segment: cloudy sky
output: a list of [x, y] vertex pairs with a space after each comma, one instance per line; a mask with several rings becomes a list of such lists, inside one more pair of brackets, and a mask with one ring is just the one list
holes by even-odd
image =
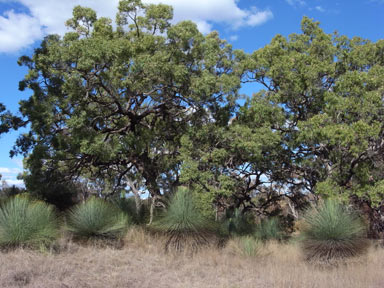
[[[263, 46], [269, 42], [274, 35], [279, 34], [287, 35], [299, 31], [301, 18], [305, 15], [320, 21], [322, 27], [326, 32], [330, 33], [336, 30], [340, 33], [350, 36], [359, 36], [375, 41], [384, 38], [384, 0], [142, 0], [146, 3], [162, 3], [172, 5], [174, 9], [174, 22], [188, 19], [196, 22], [201, 32], [206, 33], [213, 30], [219, 30], [221, 37], [231, 42], [235, 48], [243, 49], [250, 52]], [[88, 6], [97, 11], [99, 16], [106, 16], [114, 19], [118, 0], [0, 0], [0, 82], [1, 86], [0, 99], [10, 110], [16, 112], [18, 101], [31, 95], [28, 91], [22, 93], [17, 90], [18, 83], [26, 72], [25, 68], [18, 66], [16, 62], [21, 55], [31, 55], [44, 36], [53, 33], [64, 34], [67, 30], [63, 23], [71, 16], [72, 8], [76, 5]], [[8, 155], [18, 133], [12, 133], [0, 137], [0, 174], [11, 184], [22, 184], [14, 177], [22, 171], [22, 159], [18, 158], [10, 159]], [[253, 87], [247, 87], [243, 92], [251, 94]]]

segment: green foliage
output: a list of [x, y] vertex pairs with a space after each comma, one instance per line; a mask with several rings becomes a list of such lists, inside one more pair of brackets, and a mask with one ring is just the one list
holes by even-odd
[[[242, 62], [245, 67], [245, 80], [262, 84], [266, 88], [253, 96], [251, 104], [243, 109], [249, 122], [258, 120], [259, 116], [254, 116], [253, 111], [262, 111], [263, 106], [284, 107], [284, 111], [270, 113], [270, 108], [259, 114], [271, 120], [269, 128], [281, 135], [280, 146], [282, 150], [270, 150], [278, 154], [277, 158], [268, 160], [274, 180], [281, 179], [282, 182], [291, 183], [292, 174], [301, 184], [302, 188], [314, 193], [318, 190], [333, 195], [342, 195], [345, 199], [354, 194], [377, 203], [379, 190], [369, 188], [384, 177], [382, 173], [377, 173], [382, 165], [381, 141], [384, 128], [382, 124], [383, 120], [382, 90], [384, 86], [382, 53], [383, 49], [383, 40], [376, 43], [357, 37], [350, 38], [336, 34], [326, 34], [320, 27], [319, 23], [304, 16], [301, 24], [303, 33], [290, 34], [287, 38], [277, 34], [268, 45], [255, 51], [248, 57], [243, 58]], [[299, 185], [289, 186], [296, 193]]]
[[33, 201], [24, 196], [18, 196], [9, 199], [2, 204], [0, 210], [0, 246], [25, 246], [38, 248], [39, 247], [48, 245], [54, 241], [58, 236], [59, 232], [58, 221], [53, 207], [41, 201]]
[[36, 152], [24, 159], [23, 163], [26, 170], [21, 177], [25, 184], [28, 192], [31, 196], [44, 201], [53, 205], [57, 208], [62, 211], [71, 207], [76, 203], [79, 190], [72, 181], [66, 180], [66, 173], [61, 170], [60, 167], [51, 162], [46, 160], [48, 158], [49, 152], [47, 147], [34, 150]]
[[304, 252], [308, 260], [317, 260], [328, 261], [336, 259], [360, 255], [366, 251], [368, 244], [366, 237], [366, 227], [356, 214], [348, 211], [344, 206], [333, 200], [328, 200], [308, 212], [305, 216], [305, 221], [306, 225], [302, 232]]
[[[29, 124], [30, 131], [20, 136], [12, 153], [29, 155], [25, 180], [29, 190], [47, 201], [70, 205], [73, 189], [61, 185], [59, 179], [71, 179], [75, 176], [95, 178], [110, 184], [116, 192], [128, 183], [127, 178], [133, 178], [156, 199], [181, 183], [193, 189], [202, 212], [210, 216], [229, 207], [241, 207], [267, 212], [286, 193], [293, 199], [300, 199], [295, 195], [311, 193], [347, 199], [354, 195], [377, 206], [383, 203], [384, 159], [383, 153], [384, 117], [383, 93], [384, 87], [384, 40], [373, 42], [357, 37], [349, 38], [336, 33], [328, 34], [322, 30], [319, 23], [305, 16], [301, 23], [301, 32], [287, 36], [276, 35], [269, 44], [249, 54], [234, 49], [215, 32], [203, 36], [191, 20], [172, 25], [173, 10], [171, 6], [146, 4], [139, 0], [121, 0], [115, 23], [111, 19], [101, 18], [90, 8], [75, 6], [72, 18], [65, 23], [72, 30], [62, 38], [56, 35], [47, 36], [31, 57], [23, 56], [18, 62], [30, 69], [19, 85], [19, 90], [32, 89], [31, 97], [20, 102], [21, 119], [12, 115], [0, 104], [0, 133]], [[241, 108], [237, 100], [242, 83], [255, 83], [264, 88], [247, 97]], [[262, 194], [265, 202], [253, 200]]]
[[114, 205], [100, 198], [90, 197], [85, 203], [79, 204], [73, 208], [69, 213], [67, 222], [68, 230], [72, 232], [76, 237], [88, 239], [91, 238], [104, 238], [117, 239], [122, 237], [126, 233], [129, 223], [129, 218], [118, 208]]
[[227, 215], [227, 219], [225, 220], [224, 224], [227, 228], [228, 232], [228, 234], [234, 236], [249, 235], [253, 234], [255, 226], [253, 219], [251, 219], [248, 214], [243, 214], [241, 210], [239, 209], [235, 209], [232, 214], [233, 215]]
[[232, 111], [240, 83], [240, 77], [233, 72], [234, 56], [231, 45], [220, 39], [217, 32], [204, 36], [192, 21], [183, 21], [172, 26], [173, 8], [163, 4], [145, 4], [139, 0], [131, 1], [123, 0], [119, 2], [115, 26], [111, 19], [99, 18], [92, 9], [79, 6], [74, 7], [73, 17], [65, 23], [72, 30], [61, 38], [56, 35], [47, 36], [31, 57], [21, 57], [19, 63], [30, 68], [28, 73], [20, 84], [20, 90], [32, 89], [32, 96], [21, 102], [20, 109], [27, 123], [31, 124], [30, 132], [20, 136], [14, 151], [25, 155], [30, 153], [43, 160], [52, 172], [58, 170], [67, 177], [82, 174], [108, 178], [116, 190], [124, 186], [124, 177], [134, 175], [153, 196], [160, 196], [162, 188], [158, 182], [164, 181], [169, 189], [178, 179], [180, 161], [179, 155], [180, 139], [190, 125], [201, 125], [211, 117], [220, 118], [222, 114], [214, 110]]
[[165, 247], [166, 251], [170, 250], [181, 251], [185, 249], [189, 244], [193, 250], [197, 250], [201, 245], [208, 244], [208, 238], [214, 229], [213, 223], [203, 216], [202, 212], [198, 208], [191, 191], [186, 188], [181, 187], [175, 194], [170, 201], [168, 208], [164, 216], [155, 223], [154, 224], [154, 228], [166, 233], [168, 237]]
[[136, 203], [134, 197], [124, 198], [119, 198], [121, 197], [118, 198], [113, 200], [113, 204], [120, 208], [122, 212], [124, 212], [134, 224], [143, 224], [148, 222], [149, 212], [149, 208], [146, 201], [141, 200], [141, 204], [138, 212], [137, 209]]
[[264, 219], [260, 222], [261, 223], [257, 225], [255, 233], [255, 237], [263, 241], [274, 240], [282, 240], [284, 236], [281, 226], [279, 222], [278, 218], [274, 217], [270, 218]]
[[6, 110], [6, 108], [1, 102], [0, 104], [0, 135], [4, 133], [6, 133], [13, 129], [17, 129], [17, 127], [24, 126], [25, 124], [22, 119], [18, 116], [12, 114], [10, 111]]

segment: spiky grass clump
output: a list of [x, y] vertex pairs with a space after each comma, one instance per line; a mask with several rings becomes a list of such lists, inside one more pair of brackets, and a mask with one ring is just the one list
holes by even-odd
[[129, 218], [116, 206], [100, 198], [90, 197], [85, 203], [79, 204], [72, 209], [69, 213], [67, 222], [68, 228], [76, 237], [86, 239], [102, 238], [103, 239], [118, 239], [125, 235], [129, 222]]
[[40, 201], [33, 201], [24, 196], [18, 196], [10, 199], [2, 204], [0, 211], [0, 246], [5, 247], [15, 247], [19, 246], [35, 248], [47, 246], [53, 242], [59, 236], [59, 227], [56, 215], [53, 206], [52, 206]]
[[235, 237], [228, 242], [227, 246], [231, 253], [247, 257], [254, 257], [260, 255], [263, 247], [263, 242], [258, 239], [248, 235], [249, 236], [241, 236]]
[[283, 231], [282, 230], [278, 219], [274, 217], [272, 218], [264, 219], [257, 225], [255, 234], [256, 238], [257, 238], [263, 241], [274, 240], [282, 240], [284, 235]]
[[195, 200], [189, 190], [185, 188], [180, 188], [175, 194], [171, 200], [164, 216], [159, 221], [155, 222], [153, 227], [158, 230], [165, 232], [168, 238], [165, 245], [165, 250], [167, 251], [172, 250], [178, 252], [182, 251], [187, 248], [189, 248], [193, 251], [198, 250], [201, 246], [209, 243], [208, 238], [213, 230], [213, 226], [211, 222], [205, 218], [197, 207]]
[[312, 261], [323, 261], [327, 262], [363, 254], [368, 249], [368, 241], [366, 238], [366, 227], [356, 214], [348, 211], [345, 207], [335, 201], [328, 200], [308, 212], [305, 217], [305, 226], [302, 232], [303, 241], [302, 246], [307, 260]]

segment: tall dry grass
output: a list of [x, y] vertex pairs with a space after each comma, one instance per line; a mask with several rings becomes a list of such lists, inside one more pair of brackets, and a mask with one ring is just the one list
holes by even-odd
[[1, 287], [89, 287], [96, 288], [100, 287], [162, 288], [183, 287], [187, 288], [216, 287], [230, 288], [253, 287], [302, 287], [321, 288], [346, 287], [350, 288], [373, 287], [379, 288], [384, 287], [384, 248], [371, 248], [367, 256], [358, 258], [353, 261], [334, 267], [321, 268], [308, 264], [304, 261], [299, 248], [294, 244], [268, 243], [263, 248], [263, 252], [254, 257], [250, 257], [234, 254], [232, 250], [227, 248], [221, 249], [210, 247], [200, 251], [192, 257], [185, 254], [165, 254], [163, 249], [164, 239], [148, 234], [142, 229], [133, 228], [129, 231], [125, 239], [125, 246], [121, 249], [114, 249], [110, 247], [100, 248], [92, 246], [80, 246], [76, 244], [63, 242], [60, 253], [48, 253], [44, 254], [22, 249], [0, 254], [0, 279]]

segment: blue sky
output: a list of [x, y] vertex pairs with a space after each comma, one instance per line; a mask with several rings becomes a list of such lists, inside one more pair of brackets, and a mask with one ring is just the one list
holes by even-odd
[[[320, 22], [323, 29], [328, 33], [336, 31], [349, 37], [358, 36], [375, 41], [383, 39], [384, 27], [384, 0], [275, 0], [143, 0], [147, 3], [162, 3], [174, 5], [175, 21], [190, 19], [196, 22], [203, 33], [218, 29], [222, 38], [227, 39], [236, 48], [250, 52], [264, 46], [277, 34], [287, 35], [300, 31], [300, 22], [303, 16], [308, 16]], [[1, 86], [0, 99], [12, 112], [17, 112], [19, 100], [29, 97], [31, 91], [18, 92], [18, 83], [26, 72], [26, 68], [17, 66], [17, 59], [22, 55], [31, 55], [44, 35], [54, 33], [63, 34], [66, 30], [63, 24], [66, 19], [70, 17], [72, 7], [78, 4], [94, 8], [101, 16], [114, 17], [118, 0], [5, 0], [0, 0], [0, 82]], [[0, 137], [0, 174], [11, 184], [22, 184], [15, 179], [17, 174], [22, 171], [22, 158], [9, 159], [9, 151], [12, 147], [19, 132], [14, 132]], [[250, 95], [256, 87], [244, 87], [243, 92]]]

